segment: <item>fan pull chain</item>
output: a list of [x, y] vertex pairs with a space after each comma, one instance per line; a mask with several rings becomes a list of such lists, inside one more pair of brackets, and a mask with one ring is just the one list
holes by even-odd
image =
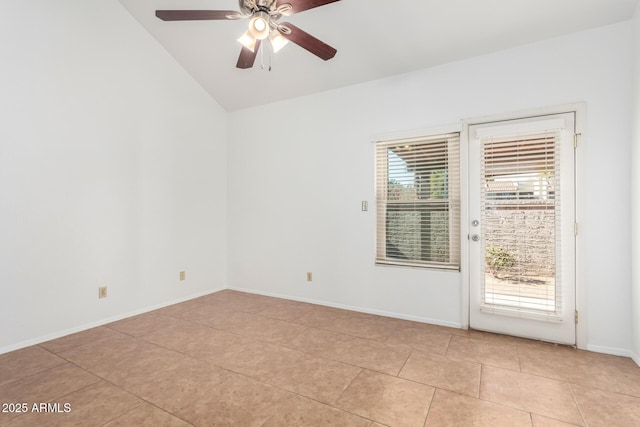
[[[269, 49], [267, 54], [268, 56], [268, 71], [271, 72], [272, 70], [272, 53], [270, 49]], [[265, 68], [264, 57], [264, 53], [265, 49], [261, 49], [260, 52], [260, 60], [261, 64], [260, 67], [263, 71]]]
[[260, 49], [260, 53], [261, 59], [260, 58], [261, 63], [260, 68], [263, 69], [264, 69], [264, 50], [266, 49], [262, 48], [264, 49]]

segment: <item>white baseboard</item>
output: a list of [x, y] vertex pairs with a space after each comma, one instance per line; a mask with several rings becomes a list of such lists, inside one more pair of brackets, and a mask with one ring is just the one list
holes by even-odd
[[606, 354], [618, 356], [627, 357], [633, 359], [637, 364], [640, 359], [635, 356], [634, 360], [634, 354], [631, 350], [612, 347], [596, 345], [587, 345], [587, 350], [589, 351]]
[[6, 353], [55, 339], [75, 333], [80, 332], [130, 317], [145, 313], [179, 303], [217, 292], [226, 288], [209, 290], [184, 297], [152, 306], [140, 309], [103, 319], [80, 326], [67, 329], [42, 336], [0, 348], [0, 354]]
[[640, 356], [634, 352], [632, 352], [631, 358], [640, 368]]
[[343, 309], [358, 312], [383, 316], [393, 318], [418, 322], [454, 328], [458, 329], [462, 329], [462, 324], [427, 318], [419, 316], [415, 316], [381, 310], [341, 304], [331, 302], [276, 293], [260, 291], [238, 287], [230, 287], [227, 289], [248, 293], [278, 298], [330, 307]]

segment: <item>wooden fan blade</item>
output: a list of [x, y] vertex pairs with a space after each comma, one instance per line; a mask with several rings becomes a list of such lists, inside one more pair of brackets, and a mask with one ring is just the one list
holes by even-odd
[[281, 25], [291, 30], [290, 34], [288, 34], [281, 32], [282, 36], [322, 59], [326, 61], [336, 56], [337, 50], [295, 26], [289, 23], [282, 23]]
[[292, 13], [298, 13], [310, 9], [326, 5], [340, 0], [281, 0], [278, 4], [282, 3], [283, 4], [287, 3], [292, 5]]
[[253, 67], [259, 48], [260, 48], [261, 40], [256, 40], [256, 44], [253, 52], [249, 49], [244, 46], [242, 48], [236, 67], [242, 69], [248, 69]]
[[236, 11], [228, 10], [156, 10], [155, 14], [159, 18], [165, 21], [201, 20], [221, 20], [236, 19], [240, 18], [240, 14]]

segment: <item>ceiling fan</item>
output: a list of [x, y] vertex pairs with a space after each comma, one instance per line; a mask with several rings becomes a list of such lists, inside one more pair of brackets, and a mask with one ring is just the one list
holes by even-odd
[[334, 57], [337, 50], [288, 22], [279, 22], [283, 16], [287, 16], [338, 1], [340, 0], [239, 0], [240, 11], [224, 10], [156, 10], [156, 16], [165, 21], [204, 20], [233, 20], [249, 18], [249, 28], [238, 40], [243, 46], [237, 64], [237, 68], [246, 69], [253, 67], [254, 62], [262, 41], [268, 37], [274, 52], [279, 51], [289, 40], [322, 59], [326, 61]]

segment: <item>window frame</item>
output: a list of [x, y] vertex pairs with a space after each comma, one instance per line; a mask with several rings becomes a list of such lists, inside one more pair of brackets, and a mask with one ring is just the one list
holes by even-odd
[[[398, 266], [461, 271], [461, 239], [460, 235], [461, 223], [461, 153], [460, 145], [461, 133], [456, 131], [444, 133], [431, 133], [416, 137], [375, 141], [375, 189], [376, 197], [375, 264], [382, 266]], [[445, 244], [447, 254], [444, 261], [434, 260], [435, 256], [430, 250], [433, 242], [429, 241], [427, 257], [420, 259], [424, 254], [422, 244], [419, 245], [421, 256], [410, 259], [389, 256], [388, 247], [388, 212], [415, 212], [421, 214], [441, 211], [448, 212], [446, 229], [448, 234]], [[446, 198], [423, 198], [423, 189], [416, 190], [416, 196], [410, 200], [389, 200], [390, 170], [389, 150], [393, 147], [415, 148], [430, 151], [435, 147], [434, 154], [425, 157], [433, 156], [436, 161], [421, 160], [413, 165], [417, 168], [426, 168], [427, 173], [443, 170], [445, 178], [442, 184]], [[424, 223], [421, 217], [419, 242], [425, 242], [422, 238], [426, 232], [431, 237], [430, 231], [424, 231], [424, 224], [430, 230], [434, 223], [431, 218]], [[433, 188], [428, 180], [430, 189], [426, 192], [430, 195]], [[444, 157], [444, 169], [438, 169], [442, 162]], [[437, 150], [437, 145], [444, 145], [441, 149]], [[394, 150], [396, 156], [400, 157]]]

